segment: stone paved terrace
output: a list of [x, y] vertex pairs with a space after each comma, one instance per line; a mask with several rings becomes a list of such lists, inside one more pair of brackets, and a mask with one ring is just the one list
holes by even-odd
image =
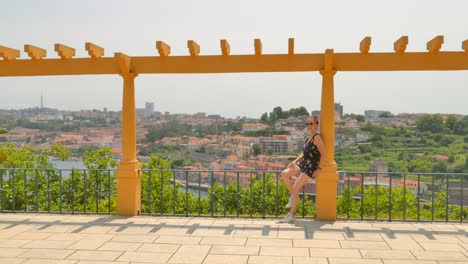
[[87, 264], [122, 263], [206, 263], [240, 264], [247, 263], [289, 263], [300, 264], [323, 263], [360, 263], [364, 264], [377, 263], [441, 263], [468, 263], [468, 224], [363, 222], [351, 221], [323, 222], [311, 220], [300, 220], [293, 224], [276, 224], [277, 220], [213, 218], [157, 217], [138, 216], [134, 217], [67, 215], [17, 214], [0, 214], [0, 263], [11, 264], [19, 263], [32, 264], [45, 263], [49, 264], [68, 263]]

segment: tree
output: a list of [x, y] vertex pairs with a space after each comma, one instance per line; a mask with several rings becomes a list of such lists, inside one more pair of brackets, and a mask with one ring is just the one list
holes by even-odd
[[48, 150], [36, 151], [27, 145], [17, 149], [12, 143], [8, 143], [0, 148], [0, 184], [3, 191], [2, 195], [4, 203], [3, 210], [50, 211], [59, 211], [61, 203], [59, 198], [61, 193], [60, 187], [63, 182], [63, 175], [54, 169], [48, 158], [51, 154], [66, 157], [67, 153], [58, 154], [63, 150], [58, 146], [53, 146], [53, 148]]
[[356, 120], [361, 123], [361, 122], [365, 122], [365, 117], [362, 115], [356, 115]]
[[445, 122], [445, 126], [451, 131], [455, 130], [454, 129], [455, 123], [457, 122], [457, 118], [455, 116], [451, 115], [449, 116], [448, 116]]
[[468, 120], [464, 118], [464, 119], [458, 121], [454, 124], [453, 129], [453, 133], [459, 135], [467, 135], [468, 133]]
[[464, 157], [466, 158], [464, 160], [460, 159], [461, 160], [456, 161], [453, 167], [453, 172], [456, 173], [467, 173], [468, 171], [468, 157]]
[[446, 135], [442, 136], [439, 142], [441, 146], [447, 146], [453, 142], [454, 142], [456, 138], [453, 136], [449, 135]]
[[117, 162], [114, 159], [114, 154], [112, 153], [112, 149], [109, 147], [102, 147], [98, 149], [93, 151], [86, 151], [84, 154], [84, 160], [83, 162], [88, 169], [93, 170], [104, 170], [115, 167], [117, 166]]
[[306, 108], [302, 106], [298, 108], [291, 108], [290, 110], [284, 111], [280, 106], [276, 106], [273, 110], [269, 115], [266, 113], [262, 114], [260, 118], [261, 121], [268, 124], [272, 124], [274, 123], [279, 119], [285, 119], [291, 117], [306, 116], [310, 115]]
[[361, 154], [369, 153], [372, 152], [372, 147], [368, 144], [360, 144], [362, 145], [358, 145], [358, 148]]
[[56, 144], [52, 144], [49, 150], [44, 153], [48, 154], [50, 156], [54, 156], [59, 158], [62, 161], [68, 160], [70, 157], [70, 153], [63, 145], [55, 143]]
[[432, 165], [430, 161], [431, 160], [423, 159], [415, 159], [411, 161], [408, 167], [409, 167], [409, 171], [412, 172], [428, 173], [432, 171]]
[[438, 133], [443, 131], [443, 120], [441, 116], [439, 115], [424, 115], [422, 116], [417, 118], [416, 123], [417, 129], [422, 132], [428, 131], [434, 133]]
[[261, 145], [259, 144], [254, 144], [252, 145], [253, 153], [256, 156], [261, 154]]
[[260, 119], [263, 123], [268, 123], [269, 119], [268, 121], [268, 113], [265, 112], [264, 115], [263, 113]]
[[181, 167], [184, 166], [184, 159], [178, 158], [174, 159], [173, 159], [170, 164], [171, 164], [171, 168]]
[[387, 111], [382, 113], [378, 116], [381, 118], [389, 118], [393, 117], [393, 114], [390, 114], [392, 113]]
[[285, 117], [295, 116], [293, 117], [302, 116], [308, 116], [309, 114], [309, 113], [305, 107], [302, 106], [298, 108], [293, 108], [288, 111], [286, 111], [287, 116]]
[[277, 108], [276, 106], [273, 110], [273, 112], [277, 118], [278, 119], [285, 118], [285, 116], [284, 116], [282, 108], [279, 105]]
[[274, 123], [279, 119], [278, 115], [274, 112], [271, 112], [269, 116], [270, 123]]
[[447, 172], [447, 166], [446, 162], [442, 161], [437, 161], [437, 162], [433, 164], [432, 168], [432, 172], [435, 173], [443, 173]]

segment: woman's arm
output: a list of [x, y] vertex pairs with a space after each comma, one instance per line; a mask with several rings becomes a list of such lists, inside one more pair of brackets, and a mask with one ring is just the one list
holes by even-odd
[[298, 163], [296, 162], [298, 161], [303, 157], [303, 153], [301, 153], [294, 161], [294, 163]]
[[323, 168], [325, 164], [325, 158], [326, 152], [324, 144], [322, 139], [320, 135], [319, 136], [314, 138], [314, 143], [317, 147], [320, 153], [320, 158], [319, 169]]
[[288, 168], [296, 164], [298, 160], [299, 160], [303, 157], [303, 153], [301, 153], [296, 159], [289, 164], [288, 164], [287, 168], [288, 166]]

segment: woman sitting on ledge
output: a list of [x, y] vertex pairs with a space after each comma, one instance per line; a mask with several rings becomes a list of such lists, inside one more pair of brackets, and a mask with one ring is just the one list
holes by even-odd
[[[324, 163], [325, 149], [321, 136], [317, 132], [319, 123], [318, 118], [315, 114], [314, 116], [307, 118], [306, 125], [309, 132], [306, 142], [303, 147], [303, 151], [294, 161], [289, 164], [285, 170], [281, 173], [281, 177], [285, 184], [290, 194], [289, 200], [285, 207], [290, 209], [289, 214], [278, 222], [282, 223], [293, 223], [295, 220], [294, 215], [299, 199], [299, 192], [308, 180], [316, 178]], [[293, 185], [291, 178], [299, 175]]]

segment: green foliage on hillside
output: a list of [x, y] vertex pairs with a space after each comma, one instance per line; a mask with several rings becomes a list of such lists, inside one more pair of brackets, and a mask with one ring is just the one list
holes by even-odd
[[[357, 171], [368, 171], [370, 163], [374, 160], [378, 159], [383, 160], [389, 163], [389, 171], [394, 172], [430, 172], [435, 173], [454, 172], [459, 173], [464, 172], [468, 172], [468, 146], [466, 136], [468, 132], [464, 134], [457, 134], [461, 131], [454, 129], [457, 127], [468, 127], [468, 118], [458, 120], [454, 117], [449, 117], [444, 123], [440, 115], [426, 115], [417, 119], [417, 125], [415, 128], [409, 127], [388, 127], [373, 125], [369, 123], [362, 126], [361, 131], [366, 132], [370, 135], [370, 139], [365, 142], [355, 142], [347, 147], [336, 147], [335, 159], [340, 170]], [[448, 160], [437, 160], [433, 159], [433, 155], [443, 155], [448, 157]], [[339, 132], [348, 135], [346, 130]], [[350, 130], [351, 134], [356, 132]]]

